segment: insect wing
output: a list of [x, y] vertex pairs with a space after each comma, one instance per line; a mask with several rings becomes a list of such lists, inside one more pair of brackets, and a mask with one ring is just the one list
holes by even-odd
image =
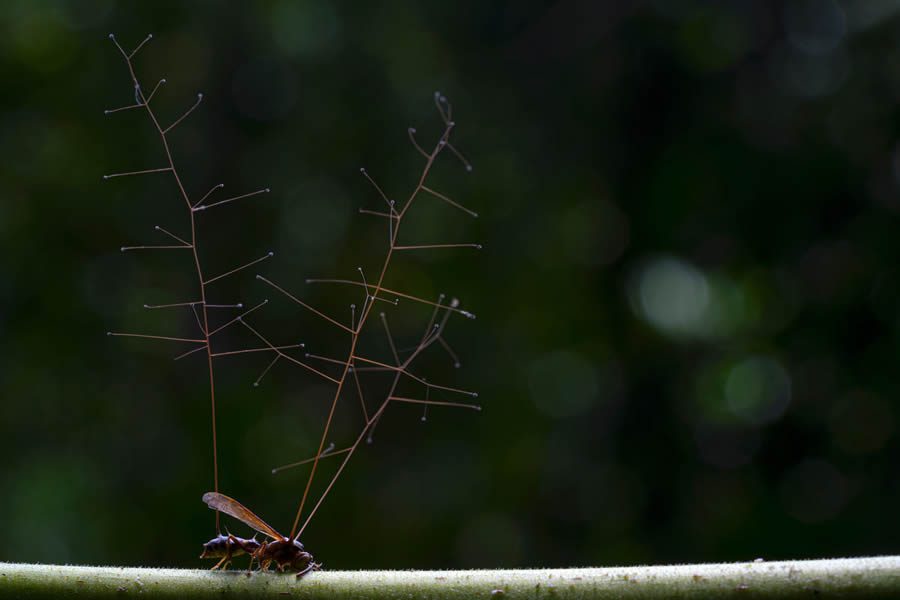
[[203, 495], [202, 500], [212, 509], [221, 511], [243, 522], [255, 530], [276, 540], [282, 540], [284, 537], [244, 506], [232, 498], [223, 494], [213, 492], [209, 492]]

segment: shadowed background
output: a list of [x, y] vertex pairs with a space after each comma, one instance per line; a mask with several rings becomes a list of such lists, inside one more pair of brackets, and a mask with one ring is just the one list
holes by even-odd
[[[898, 360], [900, 324], [898, 98], [900, 94], [900, 2], [873, 2], [393, 2], [125, 3], [121, 2], [6, 2], [0, 12], [3, 110], [0, 119], [0, 560], [199, 567], [200, 544], [214, 535], [213, 514], [199, 500], [212, 486], [209, 400], [201, 354], [171, 361], [191, 345], [107, 337], [106, 330], [192, 336], [197, 328], [189, 311], [145, 311], [142, 305], [191, 300], [198, 294], [193, 264], [183, 251], [120, 253], [119, 246], [166, 243], [153, 226], [188, 236], [184, 205], [167, 173], [103, 181], [102, 174], [165, 166], [159, 139], [141, 110], [104, 115], [102, 110], [134, 103], [133, 87], [110, 32], [129, 50], [154, 33], [134, 62], [145, 89], [166, 77], [153, 102], [163, 124], [174, 122], [204, 92], [204, 102], [169, 135], [173, 156], [193, 200], [223, 182], [222, 198], [269, 187], [272, 192], [225, 205], [199, 216], [200, 258], [209, 276], [275, 251], [275, 257], [209, 288], [216, 303], [271, 301], [251, 322], [281, 344], [305, 342], [309, 351], [339, 357], [349, 340], [253, 278], [259, 272], [346, 323], [357, 289], [304, 285], [308, 277], [374, 278], [388, 235], [382, 219], [356, 212], [383, 206], [358, 169], [365, 166], [392, 198], [403, 201], [423, 166], [405, 133], [412, 125], [428, 149], [441, 133], [431, 94], [440, 89], [454, 104], [454, 143], [475, 165], [470, 174], [447, 152], [429, 185], [481, 214], [477, 220], [425, 196], [408, 222], [408, 243], [480, 242], [485, 248], [411, 251], [395, 258], [390, 278], [398, 288], [431, 298], [444, 291], [479, 317], [450, 319], [445, 336], [462, 358], [460, 370], [438, 349], [416, 370], [433, 382], [478, 391], [483, 413], [448, 408], [390, 407], [369, 445], [362, 447], [304, 534], [303, 542], [328, 569], [559, 566], [824, 557], [897, 552]], [[288, 532], [308, 471], [269, 474], [273, 466], [314, 455], [330, 398], [330, 385], [281, 361], [254, 387], [269, 358], [257, 355], [217, 359], [220, 485], [281, 531]], [[386, 310], [399, 347], [414, 345], [430, 313], [403, 302]], [[355, 396], [349, 394], [331, 438], [341, 447], [361, 425]], [[376, 317], [366, 327], [365, 351], [384, 360], [391, 355]], [[255, 344], [236, 328], [216, 342], [221, 351]], [[385, 380], [368, 373], [363, 392], [373, 401]], [[225, 517], [232, 532], [249, 536], [247, 528]]]

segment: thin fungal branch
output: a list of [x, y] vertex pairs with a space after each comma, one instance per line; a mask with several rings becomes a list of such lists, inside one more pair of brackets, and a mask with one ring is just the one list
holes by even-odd
[[385, 212], [359, 208], [359, 214], [368, 214], [382, 217], [387, 218], [396, 219], [398, 215], [394, 214], [390, 214]]
[[175, 235], [167, 230], [157, 225], [154, 229], [163, 233], [187, 246], [191, 246], [190, 242], [186, 241], [180, 237]]
[[[270, 352], [274, 350], [267, 346], [265, 347], [249, 348], [213, 353], [214, 357], [228, 356], [240, 354], [264, 352]], [[304, 348], [306, 344], [302, 343], [293, 344], [278, 346], [274, 348], [277, 350], [283, 350], [299, 348]]]
[[[109, 179], [127, 176], [136, 175], [155, 173], [166, 172], [174, 170], [172, 167], [163, 167], [165, 168], [160, 168], [135, 171], [109, 174], [103, 176], [104, 179]], [[138, 106], [146, 106], [145, 104], [137, 105]]]
[[418, 399], [394, 396], [390, 396], [389, 400], [400, 402], [422, 404], [430, 406], [446, 406], [472, 409], [480, 412], [483, 408], [479, 405], [453, 402], [443, 401], [434, 401], [426, 399]]
[[235, 273], [274, 256], [274, 252], [270, 252], [265, 255], [248, 263], [211, 278], [205, 281], [204, 286]]
[[223, 188], [225, 184], [219, 183], [214, 186], [199, 200], [193, 206], [192, 204], [192, 209], [196, 209], [200, 205], [212, 194], [217, 190]]
[[430, 244], [414, 245], [394, 246], [393, 250], [403, 250], [426, 249], [449, 248], [456, 248], [469, 247], [479, 249], [483, 248], [481, 244], [467, 243], [457, 243], [453, 244]]
[[191, 249], [194, 247], [191, 245], [141, 245], [137, 246], [124, 246], [119, 249], [123, 252], [134, 250], [147, 249]]
[[280, 347], [274, 345], [264, 336], [261, 333], [251, 326], [241, 317], [237, 320], [255, 335], [273, 351], [277, 353], [279, 356], [312, 372], [334, 383], [338, 383], [339, 381], [322, 372], [284, 353], [279, 349]]
[[280, 355], [276, 355], [268, 365], [264, 369], [258, 377], [253, 383], [253, 387], [258, 387], [260, 382], [263, 378], [269, 371], [278, 361], [281, 357]]
[[189, 108], [184, 114], [167, 128], [162, 131], [162, 135], [164, 136], [172, 129], [179, 124], [198, 107], [201, 102], [203, 98], [203, 94], [198, 92], [197, 99], [194, 105]]
[[196, 339], [165, 336], [146, 334], [140, 334], [116, 332], [109, 331], [106, 335], [113, 337], [131, 337], [149, 339], [153, 339], [195, 343], [201, 343], [205, 345], [208, 341], [205, 339]]
[[432, 195], [467, 213], [473, 217], [478, 218], [478, 213], [469, 209], [454, 201], [448, 197], [428, 187], [423, 185], [422, 190], [427, 192]]
[[[289, 535], [295, 540], [301, 535], [333, 487], [363, 439], [371, 440], [372, 433], [391, 401], [424, 406], [443, 406], [481, 410], [479, 405], [430, 399], [432, 389], [477, 398], [477, 393], [427, 381], [409, 371], [412, 363], [428, 348], [438, 342], [458, 366], [458, 358], [443, 339], [443, 332], [451, 313], [474, 319], [475, 315], [460, 308], [457, 300], [446, 304], [442, 295], [437, 302], [383, 287], [396, 251], [468, 247], [481, 248], [479, 244], [468, 243], [398, 244], [404, 220], [417, 198], [427, 194], [472, 217], [478, 217], [477, 213], [428, 186], [426, 182], [439, 155], [447, 149], [461, 161], [466, 170], [471, 170], [471, 163], [448, 141], [455, 126], [452, 105], [437, 91], [434, 96], [435, 107], [444, 126], [443, 131], [429, 152], [416, 139], [414, 127], [407, 131], [412, 147], [425, 159], [418, 181], [403, 202], [393, 200], [364, 168], [359, 170], [387, 206], [386, 210], [360, 209], [360, 213], [374, 215], [387, 221], [387, 245], [380, 268], [367, 274], [359, 267], [360, 280], [307, 280], [307, 283], [328, 282], [361, 286], [365, 296], [361, 305], [350, 305], [350, 326], [301, 300], [283, 287], [260, 275], [256, 277], [298, 305], [350, 335], [349, 346], [344, 360], [308, 353], [303, 358], [329, 363], [341, 372], [335, 378], [288, 353], [305, 345], [296, 343], [277, 345], [248, 322], [247, 317], [269, 301], [264, 301], [246, 309], [240, 304], [209, 304], [207, 285], [273, 257], [272, 253], [212, 277], [205, 275], [199, 257], [196, 215], [209, 209], [268, 192], [269, 187], [215, 201], [209, 200], [224, 184], [216, 184], [198, 200], [192, 201], [187, 193], [169, 147], [168, 134], [198, 108], [203, 99], [202, 92], [185, 112], [167, 127], [161, 125], [149, 101], [166, 80], [161, 78], [147, 95], [135, 74], [132, 58], [153, 38], [149, 35], [130, 53], [125, 51], [114, 36], [109, 35], [126, 64], [134, 92], [134, 103], [105, 111], [110, 114], [143, 107], [157, 134], [168, 164], [154, 168], [103, 175], [105, 179], [156, 173], [171, 173], [185, 206], [190, 235], [179, 236], [159, 226], [155, 228], [179, 244], [122, 247], [122, 251], [142, 249], [191, 249], [199, 294], [198, 300], [144, 306], [148, 308], [189, 308], [202, 335], [196, 338], [111, 332], [111, 336], [135, 337], [198, 344], [174, 358], [178, 359], [205, 351], [210, 393], [214, 491], [219, 491], [215, 385], [213, 357], [266, 352], [271, 358], [252, 385], [256, 386], [280, 361], [292, 363], [334, 384], [334, 393], [315, 456], [295, 464], [312, 464]], [[360, 337], [377, 301], [397, 305], [400, 298], [433, 307], [432, 313], [419, 342], [409, 355], [401, 356], [384, 312], [381, 317], [394, 365], [361, 356]], [[335, 452], [333, 441], [326, 446], [339, 400], [351, 374], [364, 422], [352, 444]], [[263, 346], [213, 352], [211, 337], [237, 322], [261, 342]], [[378, 371], [391, 377], [390, 387], [373, 410], [368, 407], [359, 374], [364, 371]], [[342, 461], [311, 509], [306, 512], [311, 487], [321, 458], [343, 455]], [[208, 311], [212, 308], [241, 308], [241, 313], [218, 326], [211, 326]], [[398, 393], [398, 387], [404, 379], [424, 386], [424, 399]], [[218, 510], [215, 527], [220, 535]], [[293, 466], [285, 465], [275, 471]]]
[[[469, 408], [481, 408], [473, 404], [429, 400], [428, 395], [431, 389], [477, 397], [477, 393], [429, 382], [409, 372], [409, 365], [427, 348], [440, 339], [450, 313], [474, 318], [473, 314], [459, 308], [458, 300], [444, 305], [443, 297], [437, 302], [385, 288], [384, 283], [395, 251], [423, 249], [471, 247], [480, 248], [479, 244], [439, 244], [401, 245], [397, 243], [405, 216], [417, 198], [424, 192], [449, 204], [472, 217], [478, 214], [424, 184], [439, 154], [450, 146], [448, 140], [455, 123], [451, 120], [452, 109], [444, 97], [438, 93], [435, 97], [435, 104], [445, 128], [431, 152], [427, 152], [416, 140], [414, 127], [408, 130], [410, 140], [415, 149], [426, 159], [416, 187], [402, 204], [394, 202], [364, 167], [359, 170], [387, 206], [387, 212], [361, 208], [359, 212], [387, 219], [388, 240], [386, 254], [374, 280], [369, 281], [362, 269], [358, 269], [361, 280], [323, 279], [307, 279], [307, 283], [340, 283], [363, 287], [365, 297], [362, 306], [351, 305], [351, 322], [349, 327], [326, 315], [262, 276], [256, 276], [299, 305], [350, 333], [350, 346], [345, 361], [306, 353], [307, 357], [341, 366], [341, 375], [335, 380], [336, 388], [316, 453], [312, 458], [293, 464], [312, 464], [290, 534], [293, 539], [298, 539], [339, 477], [361, 441], [371, 437], [372, 432], [390, 402], [397, 402]], [[403, 298], [434, 307], [433, 313], [420, 342], [408, 357], [401, 360], [385, 314], [379, 313], [395, 365], [360, 356], [358, 349], [360, 336], [376, 302], [386, 295], [393, 298], [392, 304]], [[365, 422], [354, 443], [344, 450], [344, 459], [300, 526], [319, 461], [323, 456], [339, 399], [351, 373]], [[359, 378], [358, 372], [375, 369], [393, 374], [390, 388], [374, 412], [368, 411]], [[400, 382], [405, 377], [425, 386], [426, 399], [411, 398], [395, 393]], [[292, 465], [283, 465], [272, 472], [286, 469]], [[462, 157], [455, 148], [450, 151]]]
[[268, 303], [268, 299], [264, 299], [264, 300], [253, 307], [242, 313], [215, 329], [209, 333], [209, 338], [213, 335], [235, 323], [240, 321], [244, 317], [250, 314]]
[[351, 446], [340, 450], [334, 451], [334, 444], [332, 443], [322, 454], [299, 461], [283, 465], [276, 467], [271, 470], [272, 474], [278, 473], [283, 470], [289, 469], [306, 464], [308, 464], [314, 461], [318, 458], [329, 456], [337, 456], [351, 451]]
[[261, 194], [270, 192], [269, 187], [256, 191], [229, 198], [209, 204], [199, 204], [192, 209], [197, 211], [204, 210], [227, 203]]
[[429, 158], [429, 154], [419, 145], [415, 138], [415, 134], [417, 133], [417, 128], [409, 127], [407, 131], [411, 142], [414, 147], [421, 155], [427, 159]]
[[[215, 380], [212, 360], [214, 355], [219, 356], [227, 353], [213, 352], [210, 337], [237, 320], [232, 320], [216, 328], [211, 327], [208, 312], [210, 308], [243, 308], [243, 304], [208, 304], [207, 289], [208, 284], [267, 258], [272, 254], [207, 280], [199, 258], [196, 212], [213, 205], [201, 206], [211, 193], [224, 186], [217, 184], [197, 202], [192, 202], [184, 186], [167, 139], [167, 134], [193, 112], [203, 99], [203, 94], [198, 94], [196, 102], [180, 117], [167, 127], [163, 128], [149, 102], [166, 79], [159, 79], [149, 94], [145, 94], [134, 69], [133, 58], [153, 38], [150, 34], [130, 53], [125, 51], [113, 34], [109, 34], [110, 38], [123, 58], [134, 92], [134, 104], [104, 111], [108, 115], [131, 109], [143, 108], [157, 133], [167, 164], [161, 167], [103, 175], [106, 180], [128, 176], [158, 173], [170, 173], [176, 184], [179, 195], [184, 203], [190, 234], [182, 238], [159, 226], [154, 228], [176, 241], [181, 245], [133, 246], [121, 247], [122, 251], [145, 249], [191, 249], [197, 285], [199, 289], [199, 299], [191, 302], [151, 305], [145, 305], [146, 308], [190, 307], [202, 335], [200, 339], [108, 332], [112, 336], [124, 336], [196, 343], [201, 345], [175, 357], [175, 361], [205, 349], [208, 380], [212, 430], [213, 485], [215, 492], [219, 490]], [[241, 314], [247, 315], [261, 306], [264, 302]], [[216, 531], [220, 533], [218, 510], [216, 516]], [[215, 204], [237, 200], [235, 197]]]
[[381, 311], [380, 315], [388, 342], [397, 365], [402, 364], [398, 355], [397, 350], [392, 337], [385, 313]]
[[[439, 304], [427, 299], [389, 289], [379, 285], [378, 290], [389, 294], [420, 303], [435, 306]], [[343, 279], [323, 279], [306, 279], [306, 284], [315, 283], [332, 283], [354, 285], [360, 286], [363, 285], [361, 282]], [[461, 309], [457, 307], [450, 307], [449, 310], [456, 312], [465, 317], [472, 319], [476, 318], [475, 314]]]
[[357, 392], [360, 402], [363, 415], [365, 421], [368, 421], [369, 419], [368, 413], [364, 396], [358, 375], [358, 369], [355, 367], [351, 367], [350, 371], [353, 375], [354, 380]]
[[197, 311], [196, 306], [192, 304], [190, 307], [192, 312], [196, 319], [197, 324], [202, 334], [206, 335], [207, 332], [204, 325], [201, 321], [199, 314]]
[[326, 315], [320, 311], [305, 303], [284, 289], [268, 279], [260, 275], [256, 275], [257, 279], [262, 281], [277, 290], [296, 303], [331, 323], [343, 329], [348, 332], [353, 333], [353, 329]]

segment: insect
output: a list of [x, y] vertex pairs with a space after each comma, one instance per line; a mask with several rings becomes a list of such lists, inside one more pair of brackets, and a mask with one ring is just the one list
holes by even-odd
[[304, 550], [303, 546], [297, 539], [283, 536], [236, 500], [226, 495], [215, 492], [208, 492], [201, 498], [210, 508], [223, 512], [243, 522], [257, 531], [269, 537], [275, 541], [266, 540], [259, 544], [254, 538], [249, 540], [230, 535], [219, 535], [205, 544], [201, 558], [222, 558], [219, 564], [228, 564], [232, 556], [245, 553], [251, 556], [251, 568], [254, 558], [263, 570], [268, 570], [268, 566], [274, 561], [282, 572], [287, 568], [298, 571], [296, 578], [300, 577], [312, 570], [321, 570], [321, 564], [314, 562], [312, 555]]
[[215, 570], [221, 566], [224, 570], [231, 562], [231, 557], [244, 554], [253, 554], [260, 546], [259, 542], [254, 538], [248, 539], [240, 538], [229, 533], [228, 535], [224, 535], [220, 534], [203, 545], [204, 549], [200, 557], [201, 559], [208, 558], [222, 558], [211, 570]]

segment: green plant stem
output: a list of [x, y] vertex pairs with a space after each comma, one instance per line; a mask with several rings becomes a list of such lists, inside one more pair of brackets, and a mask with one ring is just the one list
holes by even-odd
[[119, 598], [132, 595], [187, 598], [290, 596], [309, 598], [406, 599], [421, 598], [430, 600], [484, 598], [634, 599], [701, 598], [707, 599], [740, 597], [771, 598], [900, 598], [900, 555], [883, 557], [718, 564], [519, 570], [427, 571], [316, 571], [298, 580], [293, 574], [228, 571], [70, 566], [0, 563], [0, 598], [55, 598], [74, 594], [84, 598]]

